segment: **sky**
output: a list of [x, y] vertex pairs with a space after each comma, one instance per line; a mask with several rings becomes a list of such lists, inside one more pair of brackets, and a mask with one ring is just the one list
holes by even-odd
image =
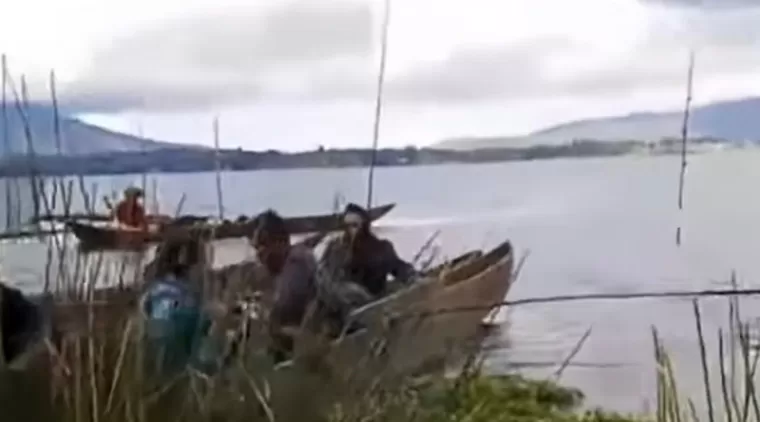
[[[49, 100], [49, 71], [54, 68], [59, 102], [78, 111], [83, 119], [109, 128], [168, 141], [211, 145], [213, 116], [220, 117], [222, 147], [252, 149], [307, 150], [319, 147], [367, 147], [371, 146], [385, 0], [66, 0], [27, 0], [8, 6], [0, 16], [0, 51], [5, 52], [14, 79], [25, 74], [33, 100]], [[639, 111], [662, 111], [683, 107], [689, 49], [696, 50], [695, 104], [760, 94], [760, 1], [750, 0], [391, 0], [387, 61], [379, 146], [429, 145], [450, 137], [518, 135], [567, 121]]]

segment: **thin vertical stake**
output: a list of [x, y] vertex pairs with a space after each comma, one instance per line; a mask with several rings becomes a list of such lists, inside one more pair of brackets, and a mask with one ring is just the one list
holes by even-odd
[[[51, 98], [53, 109], [53, 115], [54, 137], [57, 156], [61, 157], [63, 154], [62, 135], [60, 123], [60, 115], [58, 106], [56, 80], [55, 71], [51, 69], [49, 79]], [[64, 186], [64, 177], [60, 176], [57, 181], [57, 183], [54, 183], [52, 203], [54, 208], [57, 201], [57, 193], [59, 189], [63, 190]]]
[[45, 195], [45, 191], [44, 178], [38, 174], [36, 166], [36, 153], [34, 148], [33, 133], [31, 129], [31, 124], [28, 113], [29, 107], [28, 90], [25, 75], [21, 75], [21, 91], [20, 112], [24, 119], [24, 123], [25, 135], [27, 139], [27, 153], [30, 171], [34, 213], [35, 221], [39, 222], [40, 212], [40, 195]]
[[[689, 63], [687, 77], [687, 88], [685, 104], [683, 116], [683, 121], [681, 133], [682, 137], [681, 154], [681, 163], [679, 176], [678, 205], [679, 212], [683, 211], [685, 175], [687, 164], [687, 154], [688, 132], [693, 89], [693, 81], [695, 61], [695, 54], [692, 49], [689, 54]], [[676, 243], [680, 248], [681, 242], [681, 228], [679, 223], [676, 233]]]
[[367, 209], [371, 208], [373, 196], [373, 188], [374, 170], [376, 162], [378, 144], [380, 129], [380, 122], [382, 111], [382, 102], [387, 52], [388, 36], [388, 32], [390, 17], [390, 0], [385, 0], [384, 5], [384, 16], [382, 26], [380, 67], [377, 82], [377, 88], [375, 110], [375, 117], [373, 129], [373, 140], [370, 165], [368, 177], [368, 186]]
[[[11, 152], [9, 142], [9, 126], [7, 110], [7, 68], [6, 55], [2, 54], [0, 58], [2, 69], [2, 105], [3, 139], [3, 155], [5, 159], [9, 158]], [[11, 208], [13, 207], [11, 195], [11, 191], [10, 176], [5, 176], [5, 195], [6, 207], [5, 211], [6, 215], [6, 230], [10, 230], [12, 223], [12, 219]]]
[[217, 197], [219, 218], [222, 222], [224, 219], [224, 215], [223, 196], [221, 180], [220, 150], [219, 147], [219, 121], [218, 116], [215, 116], [213, 122], [213, 130], [215, 153], [215, 161], [216, 183]]
[[[138, 122], [138, 135], [140, 139], [141, 158], [144, 160], [144, 163], [147, 163], [147, 152], [145, 148], [144, 136], [143, 131], [143, 127], [141, 122]], [[144, 193], [147, 188], [147, 168], [144, 168], [141, 177], [141, 186]]]

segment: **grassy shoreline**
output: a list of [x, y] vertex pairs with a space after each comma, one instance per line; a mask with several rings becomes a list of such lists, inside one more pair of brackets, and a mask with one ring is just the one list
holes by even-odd
[[[125, 318], [117, 329], [91, 326], [86, 334], [67, 338], [59, 349], [60, 355], [39, 354], [33, 363], [18, 371], [0, 370], [0, 410], [11, 420], [85, 422], [147, 422], [172, 420], [177, 422], [256, 421], [374, 422], [395, 421], [426, 422], [460, 421], [589, 422], [675, 422], [760, 420], [760, 407], [755, 386], [756, 373], [760, 357], [751, 344], [748, 323], [742, 319], [737, 297], [729, 301], [729, 326], [718, 330], [718, 350], [706, 351], [703, 328], [699, 302], [693, 302], [695, 326], [685, 328], [693, 331], [701, 360], [705, 394], [694, 398], [703, 406], [681, 396], [673, 363], [656, 329], [652, 328], [656, 381], [651, 387], [657, 398], [653, 410], [636, 414], [622, 414], [604, 409], [584, 407], [584, 393], [554, 380], [529, 379], [516, 374], [488, 375], [483, 372], [481, 353], [471, 355], [459, 371], [444, 378], [444, 371], [437, 371], [422, 378], [405, 378], [389, 376], [376, 366], [356, 369], [376, 370], [369, 376], [339, 379], [323, 370], [315, 360], [307, 359], [285, 372], [278, 372], [267, 359], [256, 353], [238, 355], [227, 371], [207, 376], [191, 368], [169, 379], [156, 377], [155, 372], [147, 369], [139, 324], [133, 318]], [[715, 357], [720, 360], [719, 370], [715, 370]]]

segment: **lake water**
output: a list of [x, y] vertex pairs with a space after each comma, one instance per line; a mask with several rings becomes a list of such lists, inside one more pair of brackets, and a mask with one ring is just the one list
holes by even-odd
[[[674, 156], [520, 162], [485, 165], [458, 165], [378, 169], [375, 176], [375, 203], [396, 202], [398, 207], [377, 224], [381, 233], [395, 241], [400, 252], [411, 258], [434, 232], [441, 230], [437, 242], [447, 256], [475, 248], [493, 246], [508, 237], [521, 255], [530, 252], [521, 276], [509, 295], [510, 299], [567, 294], [713, 288], [722, 287], [734, 269], [742, 285], [753, 286], [760, 278], [760, 188], [760, 151], [731, 151], [690, 157], [683, 212], [677, 210], [679, 157]], [[651, 326], [656, 326], [676, 359], [676, 368], [684, 393], [700, 400], [702, 392], [695, 324], [690, 299], [601, 301], [514, 307], [500, 317], [506, 322], [494, 344], [488, 365], [496, 371], [519, 365], [535, 376], [549, 376], [588, 328], [592, 334], [563, 376], [563, 382], [584, 389], [590, 402], [623, 411], [640, 411], [654, 395], [654, 365]], [[366, 201], [366, 169], [233, 172], [222, 175], [227, 215], [252, 214], [271, 206], [287, 216], [331, 212], [336, 192], [360, 204]], [[157, 175], [158, 194], [162, 211], [172, 213], [182, 194], [187, 194], [184, 212], [216, 214], [216, 198], [214, 174]], [[6, 278], [28, 290], [40, 289], [45, 270], [46, 246], [36, 243], [2, 245], [2, 269]], [[715, 343], [718, 327], [727, 323], [726, 299], [705, 299], [701, 301], [707, 339]], [[216, 262], [233, 262], [251, 254], [242, 241], [228, 241], [216, 250]], [[97, 183], [102, 194], [140, 181], [140, 176], [91, 178], [87, 183]], [[754, 301], [745, 300], [744, 315], [757, 314]], [[682, 247], [675, 246], [675, 230], [679, 224], [683, 227]], [[710, 347], [711, 361], [717, 358], [716, 348]]]

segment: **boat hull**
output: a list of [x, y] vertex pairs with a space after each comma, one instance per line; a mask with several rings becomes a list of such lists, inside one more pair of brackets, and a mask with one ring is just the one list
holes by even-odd
[[[173, 236], [197, 235], [212, 239], [221, 239], [247, 237], [252, 235], [256, 227], [257, 222], [253, 220], [242, 222], [228, 222], [216, 225], [204, 224], [188, 226], [184, 225], [170, 225], [161, 230], [130, 230], [118, 228], [97, 226], [90, 224], [73, 221], [68, 221], [65, 226], [79, 239], [80, 249], [85, 251], [104, 250], [140, 250], [151, 244]], [[295, 235], [316, 232], [328, 232], [340, 229], [341, 222], [339, 214], [285, 218], [290, 232]], [[396, 204], [392, 203], [370, 209], [370, 217], [374, 221], [384, 216], [394, 208]]]
[[340, 377], [356, 378], [356, 374], [364, 374], [369, 377], [405, 376], [431, 365], [457, 360], [477, 351], [483, 338], [482, 322], [498, 308], [512, 285], [513, 255], [511, 243], [505, 242], [486, 254], [474, 254], [450, 267], [438, 270], [434, 277], [420, 281], [416, 285], [373, 303], [354, 312], [353, 318], [362, 321], [368, 328], [337, 340], [325, 348], [315, 337], [301, 339], [293, 365], [301, 358], [312, 360], [314, 354], [321, 354], [331, 371]]

